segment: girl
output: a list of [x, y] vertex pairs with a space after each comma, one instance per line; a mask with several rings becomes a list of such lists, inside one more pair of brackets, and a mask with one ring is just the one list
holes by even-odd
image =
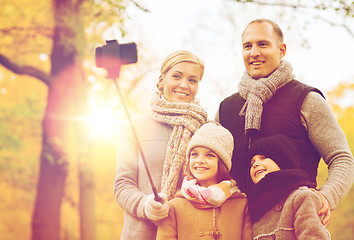
[[330, 239], [329, 233], [322, 223], [320, 217], [316, 214], [322, 205], [321, 200], [317, 193], [309, 189], [316, 186], [308, 181], [308, 177], [305, 171], [300, 169], [300, 156], [296, 145], [290, 139], [283, 135], [273, 135], [273, 136], [260, 139], [251, 145], [250, 152], [251, 159], [250, 176], [254, 184], [251, 188], [248, 194], [249, 206], [249, 211], [253, 224], [253, 240], [270, 239], [284, 239], [289, 240], [296, 239], [300, 240], [319, 239], [323, 240]]
[[[207, 112], [199, 105], [199, 101], [196, 96], [204, 71], [204, 62], [193, 54], [187, 51], [180, 50], [170, 54], [162, 64], [159, 78], [157, 84], [157, 91], [152, 100], [150, 112], [134, 119], [134, 125], [142, 147], [155, 185], [158, 192], [162, 192], [161, 196], [166, 199], [172, 198], [183, 180], [183, 167], [185, 163], [185, 154], [188, 143], [193, 133], [207, 120]], [[121, 127], [126, 132], [119, 138], [117, 156], [116, 172], [114, 186], [114, 192], [117, 203], [124, 209], [124, 222], [120, 240], [136, 240], [140, 239], [149, 240], [156, 240], [157, 226], [150, 220], [160, 220], [168, 215], [168, 206], [166, 202], [162, 204], [154, 200], [150, 183], [138, 151], [137, 146], [129, 125]]]
[[245, 195], [240, 192], [235, 181], [231, 179], [229, 172], [231, 168], [231, 157], [233, 150], [233, 138], [230, 132], [221, 126], [214, 123], [207, 123], [200, 128], [193, 136], [188, 146], [186, 155], [188, 159], [187, 163], [188, 169], [188, 175], [184, 179], [181, 189], [177, 194], [175, 198], [168, 202], [170, 208], [169, 213], [167, 218], [159, 222], [158, 226], [157, 239], [161, 240], [172, 239], [177, 239], [181, 240], [188, 239], [217, 239], [221, 240], [242, 239], [252, 239], [251, 223], [247, 211], [247, 201]]

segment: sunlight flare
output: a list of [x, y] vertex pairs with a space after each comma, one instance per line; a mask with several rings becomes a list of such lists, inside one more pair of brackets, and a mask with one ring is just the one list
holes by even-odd
[[88, 119], [89, 124], [93, 135], [103, 135], [107, 137], [112, 137], [112, 136], [117, 128], [117, 121], [116, 114], [111, 110], [113, 109], [97, 109], [93, 111], [92, 112]]

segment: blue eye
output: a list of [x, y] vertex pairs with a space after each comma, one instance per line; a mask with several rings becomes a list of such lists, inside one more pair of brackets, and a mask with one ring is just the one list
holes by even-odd
[[217, 158], [217, 156], [215, 154], [211, 153], [207, 154], [207, 157], [212, 158]]
[[195, 152], [193, 152], [189, 155], [192, 157], [197, 157], [199, 155]]
[[251, 45], [250, 44], [246, 44], [242, 47], [246, 50], [247, 50], [251, 48]]
[[194, 84], [199, 82], [197, 81], [199, 80], [193, 79], [189, 79], [189, 82], [194, 83]]

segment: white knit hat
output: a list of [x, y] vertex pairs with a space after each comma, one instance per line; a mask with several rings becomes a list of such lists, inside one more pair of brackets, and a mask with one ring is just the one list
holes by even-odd
[[188, 160], [191, 151], [193, 148], [199, 146], [208, 148], [215, 152], [220, 158], [224, 162], [229, 172], [232, 165], [231, 161], [234, 145], [234, 140], [232, 135], [226, 128], [222, 127], [219, 123], [210, 122], [201, 126], [195, 133], [192, 137], [189, 143], [186, 154]]

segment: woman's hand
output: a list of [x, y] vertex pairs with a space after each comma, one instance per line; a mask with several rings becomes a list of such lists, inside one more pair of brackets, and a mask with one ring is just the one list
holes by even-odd
[[167, 198], [166, 194], [162, 193], [157, 194], [163, 199], [163, 203], [155, 201], [154, 198], [154, 194], [149, 195], [145, 203], [145, 214], [149, 220], [156, 221], [166, 218], [168, 216], [169, 208], [168, 204], [167, 203]]
[[328, 228], [328, 224], [329, 226], [331, 216], [330, 207], [327, 199], [318, 191], [316, 189], [310, 188], [310, 190], [311, 190], [316, 193], [316, 194], [320, 196], [322, 203], [322, 208], [316, 213], [320, 216], [324, 216], [322, 220], [322, 224], [327, 228]]

